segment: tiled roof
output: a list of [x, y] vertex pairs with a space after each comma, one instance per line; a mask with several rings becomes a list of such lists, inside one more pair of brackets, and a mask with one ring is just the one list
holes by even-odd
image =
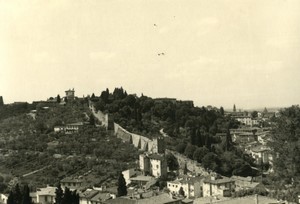
[[235, 182], [231, 179], [226, 177], [224, 177], [220, 179], [218, 179], [212, 180], [211, 177], [207, 177], [209, 178], [204, 179], [204, 183], [219, 184], [228, 183]]

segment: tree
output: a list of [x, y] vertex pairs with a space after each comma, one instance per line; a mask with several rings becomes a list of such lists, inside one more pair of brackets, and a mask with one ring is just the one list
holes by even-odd
[[4, 97], [0, 96], [0, 107], [4, 105], [3, 98]]
[[61, 98], [59, 94], [57, 96], [57, 103], [60, 103], [61, 102]]
[[193, 159], [193, 155], [196, 149], [196, 146], [189, 144], [188, 144], [185, 149], [185, 153], [184, 151], [185, 156], [186, 156], [191, 159]]
[[[280, 116], [277, 120], [277, 123], [271, 134], [271, 139], [269, 143], [273, 153], [273, 165], [275, 174], [280, 186], [290, 185], [293, 192], [293, 194], [300, 194], [300, 145], [300, 109], [298, 105], [297, 106], [293, 106], [280, 111]], [[296, 200], [296, 197], [291, 197], [291, 200]]]
[[28, 186], [29, 185], [25, 185], [24, 187], [23, 194], [22, 204], [32, 204], [32, 201], [30, 195], [30, 190]]
[[253, 118], [257, 118], [258, 116], [258, 112], [257, 111], [253, 111], [251, 114], [252, 119]]
[[127, 191], [126, 182], [122, 173], [120, 173], [118, 180], [118, 187], [117, 191], [118, 191], [117, 195], [118, 197], [122, 196], [126, 196], [127, 195]]
[[183, 170], [184, 175], [187, 175], [188, 170], [187, 165], [187, 164], [186, 162]]
[[230, 131], [231, 130], [227, 129], [226, 137], [225, 140], [224, 151], [230, 151], [232, 147], [232, 138], [230, 132]]
[[61, 185], [60, 182], [57, 186], [56, 190], [55, 191], [55, 196], [56, 194], [55, 199], [55, 204], [62, 204], [63, 196], [63, 194], [64, 196], [63, 191], [61, 187]]
[[20, 184], [16, 184], [14, 191], [14, 203], [17, 204], [21, 204], [22, 200], [22, 195], [19, 185]]
[[14, 195], [13, 191], [10, 191], [7, 201], [7, 204], [15, 204], [14, 199], [15, 201], [14, 196]]
[[176, 158], [173, 154], [166, 154], [167, 165], [168, 165], [170, 171], [178, 170], [179, 166], [178, 162]]
[[235, 103], [233, 107], [233, 112], [236, 112], [236, 108]]
[[220, 160], [218, 156], [218, 155], [215, 154], [211, 152], [210, 152], [204, 156], [202, 160], [202, 164], [204, 167], [213, 171], [217, 171], [219, 168], [220, 164]]
[[184, 193], [183, 187], [180, 187], [179, 191], [179, 195], [184, 196], [185, 196], [185, 191]]
[[89, 120], [89, 124], [93, 126], [95, 126], [95, 119], [93, 114], [90, 114]]
[[223, 117], [225, 113], [225, 112], [223, 107], [221, 105], [220, 109], [220, 113]]
[[193, 159], [200, 163], [202, 162], [202, 158], [209, 152], [209, 148], [208, 150], [205, 146], [203, 147], [197, 148], [193, 155]]
[[72, 193], [69, 188], [65, 187], [64, 194], [63, 199], [62, 197], [62, 202], [60, 203], [65, 204], [71, 204], [72, 202]]
[[180, 152], [178, 153], [183, 154], [187, 145], [183, 143], [179, 143], [175, 148], [177, 152]]

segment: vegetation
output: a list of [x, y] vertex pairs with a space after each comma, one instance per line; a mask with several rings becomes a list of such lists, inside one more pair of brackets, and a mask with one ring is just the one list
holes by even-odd
[[10, 191], [7, 202], [7, 204], [31, 204], [33, 203], [29, 194], [30, 192], [28, 185], [24, 185], [23, 191], [22, 192], [20, 188], [18, 183], [16, 185], [12, 191]]
[[[233, 143], [229, 131], [230, 128], [237, 128], [239, 125], [238, 121], [232, 120], [230, 116], [225, 116], [224, 109], [199, 107], [194, 107], [192, 102], [186, 101], [175, 101], [171, 99], [153, 99], [143, 95], [139, 97], [129, 94], [122, 88], [116, 88], [111, 94], [108, 89], [101, 93], [99, 97], [95, 96], [90, 99], [94, 102], [96, 109], [109, 113], [112, 118], [119, 124], [129, 131], [138, 133], [150, 137], [157, 135], [161, 129], [172, 139], [166, 139], [167, 147], [185, 155], [189, 158], [201, 162], [204, 160], [204, 167], [227, 176], [236, 175], [241, 175], [252, 176], [256, 174], [251, 170], [251, 166], [255, 165], [250, 157], [246, 155], [237, 147]], [[226, 137], [219, 137], [216, 133], [226, 133]]]
[[80, 199], [79, 196], [79, 195], [76, 190], [72, 191], [69, 188], [65, 187], [64, 192], [62, 189], [59, 183], [58, 185], [55, 192], [56, 196], [55, 197], [55, 204], [79, 204]]
[[126, 196], [127, 194], [127, 188], [125, 180], [123, 175], [122, 172], [119, 176], [118, 181], [118, 185], [117, 192], [118, 190], [117, 195], [118, 197], [122, 196]]
[[270, 186], [274, 188], [275, 191], [280, 192], [280, 197], [285, 198], [291, 199], [291, 201], [296, 201], [299, 194], [300, 196], [300, 110], [299, 106], [292, 106], [281, 111], [280, 116], [276, 121], [276, 125], [273, 130], [272, 136], [269, 145], [272, 149], [273, 153], [273, 162], [274, 174], [271, 174], [270, 179]]
[[[11, 116], [0, 120], [0, 179], [0, 184], [1, 192], [9, 192], [10, 187], [8, 184], [11, 180], [15, 180], [21, 183], [28, 183], [32, 188], [41, 187], [46, 184], [54, 185], [61, 179], [67, 176], [78, 176], [85, 175], [84, 185], [88, 186], [99, 185], [104, 182], [110, 185], [118, 179], [118, 172], [127, 168], [136, 167], [136, 159], [138, 159], [138, 151], [131, 145], [123, 142], [110, 132], [108, 132], [103, 128], [94, 126], [95, 120], [91, 119], [88, 107], [87, 100], [79, 99], [81, 100], [69, 102], [64, 106], [57, 104], [46, 109], [40, 104], [36, 104], [37, 110], [35, 119], [25, 113], [10, 113]], [[54, 133], [53, 126], [82, 121], [89, 123], [81, 128], [78, 133], [69, 134], [59, 133]], [[31, 175], [22, 176], [37, 170], [40, 170]]]

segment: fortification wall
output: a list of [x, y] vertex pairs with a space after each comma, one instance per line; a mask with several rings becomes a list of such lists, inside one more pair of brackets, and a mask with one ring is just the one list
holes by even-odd
[[186, 163], [188, 170], [197, 174], [206, 176], [210, 175], [208, 171], [207, 171], [202, 167], [200, 165], [197, 161], [192, 160], [179, 153], [176, 152], [168, 149], [166, 149], [166, 153], [170, 153], [174, 155], [178, 161], [180, 168], [183, 169]]

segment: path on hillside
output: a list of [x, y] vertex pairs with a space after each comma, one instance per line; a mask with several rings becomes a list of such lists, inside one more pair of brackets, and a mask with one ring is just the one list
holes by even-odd
[[48, 165], [48, 166], [42, 168], [31, 172], [26, 174], [22, 175], [22, 177], [26, 177], [36, 173], [45, 169], [51, 166], [52, 165]]

